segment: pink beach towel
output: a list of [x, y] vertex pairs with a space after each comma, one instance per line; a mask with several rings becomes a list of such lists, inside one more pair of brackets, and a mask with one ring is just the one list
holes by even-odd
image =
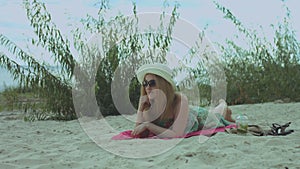
[[[224, 132], [226, 128], [236, 128], [236, 125], [234, 124], [230, 124], [230, 125], [223, 127], [222, 127], [211, 129], [202, 130], [189, 133], [183, 136], [176, 138], [188, 138], [193, 136], [204, 135], [209, 136], [216, 133], [220, 132]], [[115, 136], [112, 137], [113, 140], [123, 140], [132, 139], [136, 139], [136, 137], [132, 137], [131, 134], [132, 130], [128, 130], [124, 131]], [[153, 134], [151, 134], [146, 139], [161, 139]], [[142, 138], [138, 138], [141, 139], [143, 139]], [[163, 138], [166, 139], [168, 138]], [[144, 139], [146, 138], [143, 138]]]

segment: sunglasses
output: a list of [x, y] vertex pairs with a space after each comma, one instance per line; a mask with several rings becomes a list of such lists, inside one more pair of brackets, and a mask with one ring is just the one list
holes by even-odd
[[149, 84], [149, 87], [155, 87], [156, 85], [156, 81], [154, 80], [150, 80], [148, 81], [146, 80], [142, 83], [143, 87], [145, 87], [146, 88]]

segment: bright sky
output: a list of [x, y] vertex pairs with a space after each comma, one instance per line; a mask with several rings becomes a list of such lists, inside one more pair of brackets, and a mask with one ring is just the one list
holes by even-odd
[[[227, 20], [223, 19], [223, 14], [218, 10], [216, 8], [212, 0], [177, 0], [181, 5], [179, 9], [180, 17], [185, 20], [194, 25], [199, 29], [203, 29], [207, 24], [207, 37], [213, 42], [223, 43], [226, 38], [232, 38], [237, 32], [237, 31], [233, 24]], [[259, 25], [263, 26], [264, 34], [268, 37], [272, 37], [274, 31], [273, 31], [269, 24], [276, 24], [286, 14], [281, 0], [242, 0], [238, 1], [230, 0], [215, 0], [220, 4], [230, 9], [235, 16], [239, 18], [240, 21], [248, 27], [259, 29]], [[70, 31], [74, 29], [74, 25], [78, 24], [80, 18], [84, 17], [88, 14], [96, 16], [98, 9], [96, 4], [98, 0], [45, 0], [46, 6], [52, 15], [52, 19], [65, 36], [71, 37]], [[20, 46], [24, 48], [26, 47], [26, 40], [34, 35], [27, 19], [25, 11], [22, 4], [22, 0], [0, 0], [0, 32], [15, 42]], [[295, 20], [300, 17], [300, 0], [286, 0], [285, 3], [291, 11], [292, 23], [293, 28], [297, 31], [297, 39], [300, 40], [300, 23]], [[137, 2], [137, 9], [139, 13], [148, 12], [161, 12], [163, 4], [163, 1], [159, 0], [145, 0]], [[118, 13], [118, 11], [126, 15], [132, 15], [132, 6], [130, 0], [111, 0], [112, 15]], [[0, 73], [0, 85], [2, 84], [1, 80], [3, 80], [3, 73]], [[30, 48], [30, 51], [34, 53], [35, 49]], [[171, 7], [174, 1], [170, 1], [170, 5]], [[239, 43], [243, 43], [242, 39]], [[0, 51], [4, 49], [0, 47]]]
[[[212, 41], [222, 41], [224, 38], [232, 36], [236, 31], [232, 24], [224, 19], [222, 14], [215, 6], [211, 0], [179, 0], [180, 6], [180, 17], [186, 20], [201, 29], [207, 25]], [[244, 23], [252, 27], [257, 27], [262, 24], [267, 34], [270, 30], [269, 25], [278, 21], [284, 16], [284, 11], [281, 0], [245, 0], [241, 1], [225, 0], [218, 0], [216, 1], [228, 8]], [[95, 6], [98, 0], [66, 0], [62, 1], [56, 0], [46, 0], [45, 2], [48, 9], [52, 15], [52, 19], [65, 34], [69, 34], [69, 32], [72, 28], [71, 24], [78, 21], [78, 19], [86, 16], [86, 14], [90, 14], [94, 16], [97, 14], [97, 6]], [[30, 36], [31, 29], [25, 15], [25, 11], [22, 7], [22, 0], [13, 0], [9, 1], [5, 0], [0, 0], [0, 29], [2, 33], [10, 37], [16, 41], [24, 41], [24, 37], [23, 34]], [[137, 2], [138, 12], [160, 12], [163, 4], [162, 0], [144, 0]], [[114, 12], [120, 11], [125, 14], [132, 14], [132, 6], [130, 0], [111, 0], [111, 7]], [[300, 23], [295, 20], [300, 17], [300, 2], [297, 0], [286, 0], [286, 4], [292, 12], [293, 25], [296, 30], [300, 30]], [[297, 36], [300, 36], [299, 31]], [[171, 6], [174, 3], [170, 3]]]

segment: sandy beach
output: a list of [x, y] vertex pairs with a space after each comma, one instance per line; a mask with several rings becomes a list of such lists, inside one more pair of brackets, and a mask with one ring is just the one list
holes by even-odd
[[0, 113], [1, 132], [0, 157], [0, 169], [6, 169], [31, 168], [35, 169], [40, 168], [78, 168], [82, 169], [95, 168], [107, 169], [118, 168], [130, 168], [134, 169], [147, 168], [167, 168], [171, 169], [182, 168], [262, 168], [300, 168], [300, 103], [284, 103], [280, 104], [270, 103], [264, 103], [264, 104], [240, 105], [230, 107], [233, 111], [233, 117], [235, 117], [240, 113], [246, 114], [250, 120], [250, 124], [256, 124], [267, 128], [273, 123], [284, 124], [288, 122], [292, 122], [289, 128], [296, 131], [288, 136], [265, 136], [259, 137], [251, 135], [239, 135], [224, 133], [218, 133], [212, 137], [200, 136], [196, 136], [184, 139], [169, 139], [171, 140], [154, 139], [111, 140], [111, 137], [122, 131], [132, 129], [134, 124], [131, 120], [135, 119], [135, 115], [119, 116], [112, 116], [97, 120], [84, 118], [82, 119], [64, 122], [58, 121], [45, 121], [25, 122], [17, 112], [4, 112]]

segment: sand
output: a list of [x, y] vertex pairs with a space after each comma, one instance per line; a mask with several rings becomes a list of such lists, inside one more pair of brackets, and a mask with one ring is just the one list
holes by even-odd
[[0, 168], [7, 169], [14, 168], [84, 168], [127, 168], [137, 169], [144, 168], [168, 168], [172, 169], [181, 168], [277, 168], [300, 168], [300, 103], [286, 103], [282, 104], [268, 103], [262, 104], [231, 106], [234, 118], [240, 112], [245, 114], [249, 117], [251, 124], [257, 124], [267, 128], [274, 122], [281, 124], [291, 121], [292, 123], [289, 128], [296, 131], [288, 136], [266, 136], [260, 137], [249, 135], [244, 136], [225, 133], [219, 133], [212, 137], [198, 136], [185, 139], [173, 139], [169, 140], [153, 139], [113, 140], [109, 139], [114, 135], [125, 130], [132, 129], [134, 124], [131, 120], [135, 119], [135, 115], [106, 117], [108, 118], [98, 120], [89, 118], [64, 122], [48, 121], [24, 122], [16, 112], [4, 112], [0, 113], [1, 132], [0, 147]]

